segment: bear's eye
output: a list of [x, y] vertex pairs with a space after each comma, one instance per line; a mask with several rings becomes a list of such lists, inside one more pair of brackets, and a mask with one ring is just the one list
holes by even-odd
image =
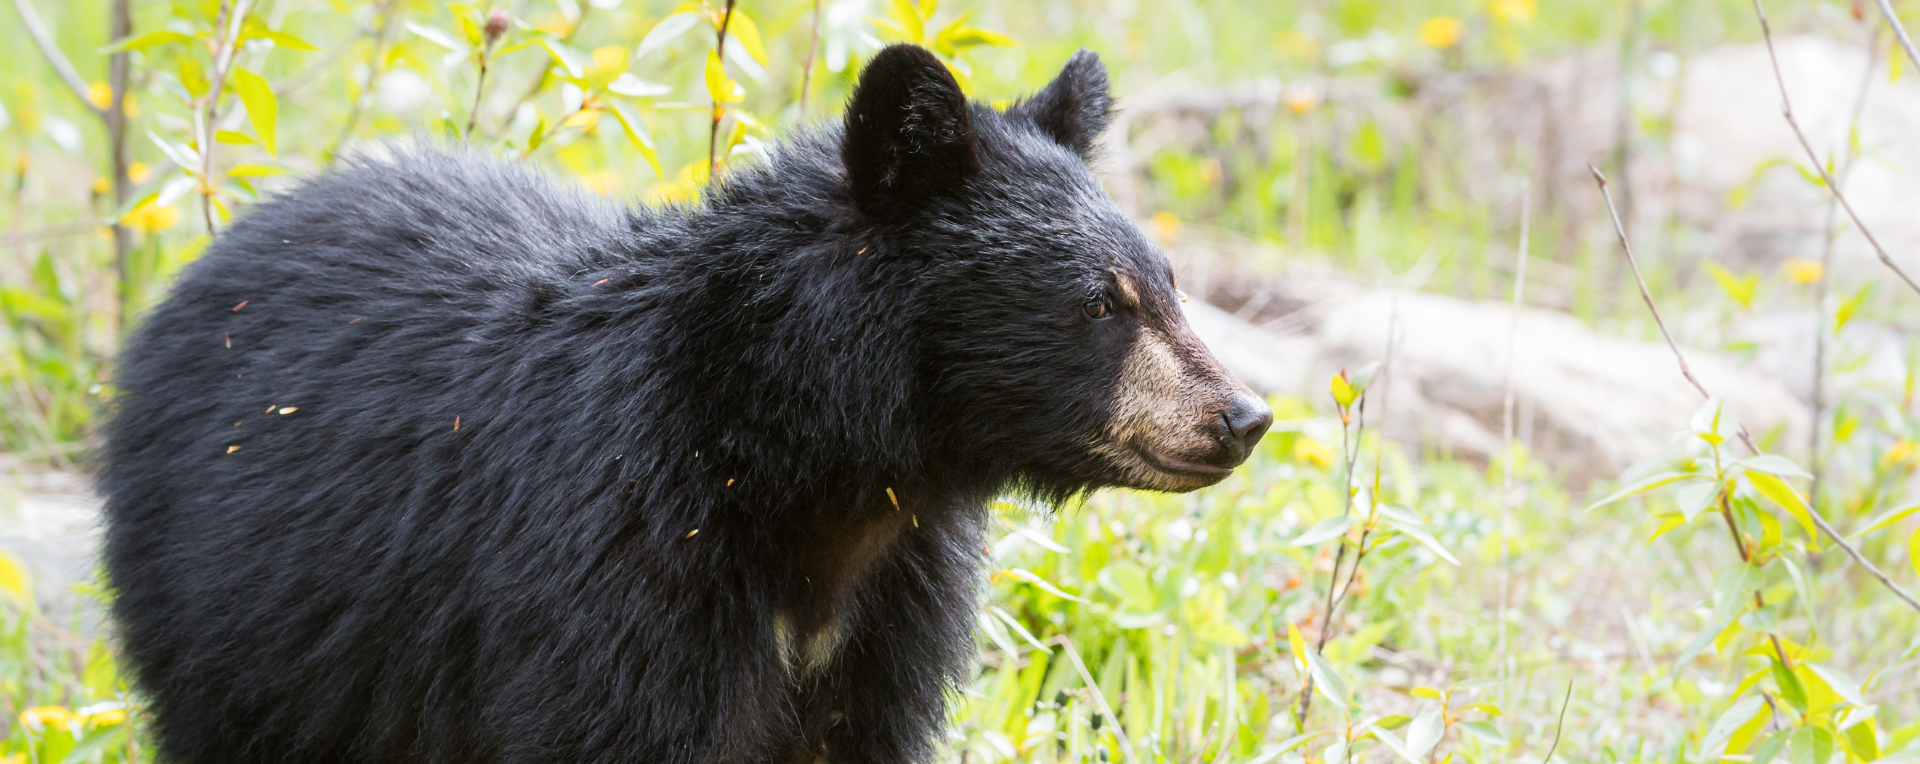
[[1089, 298], [1082, 306], [1083, 311], [1088, 318], [1097, 320], [1106, 318], [1111, 315], [1111, 307], [1103, 295]]

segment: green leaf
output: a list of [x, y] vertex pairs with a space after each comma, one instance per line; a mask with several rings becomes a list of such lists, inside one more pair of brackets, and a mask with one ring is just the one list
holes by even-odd
[[1791, 460], [1783, 456], [1772, 454], [1761, 454], [1741, 460], [1735, 463], [1751, 471], [1755, 471], [1782, 477], [1793, 477], [1810, 478], [1811, 476]]
[[630, 73], [622, 73], [606, 86], [608, 91], [625, 96], [637, 98], [665, 95], [672, 92], [672, 87], [661, 84], [647, 82]]
[[551, 39], [541, 39], [540, 44], [561, 67], [566, 71], [568, 76], [577, 79], [583, 76], [589, 67], [580, 53], [560, 41]]
[[1822, 728], [1809, 726], [1800, 728], [1794, 731], [1789, 742], [1789, 759], [1792, 764], [1828, 764], [1833, 755], [1835, 740], [1831, 733]]
[[1293, 622], [1289, 621], [1288, 626], [1288, 634], [1289, 646], [1296, 663], [1296, 669], [1303, 671], [1306, 667], [1305, 656], [1307, 652], [1302, 634]]
[[1486, 744], [1503, 747], [1510, 744], [1506, 736], [1490, 723], [1485, 721], [1469, 721], [1456, 723], [1454, 727]]
[[1291, 543], [1291, 546], [1300, 547], [1313, 546], [1343, 536], [1351, 526], [1354, 520], [1353, 515], [1340, 515], [1320, 522], [1303, 533]]
[[184, 170], [193, 173], [197, 173], [200, 166], [200, 156], [194, 149], [184, 144], [168, 141], [152, 131], [148, 131], [149, 138], [169, 159]]
[[231, 177], [270, 177], [285, 174], [287, 170], [271, 166], [255, 164], [241, 164], [229, 168], [227, 175]]
[[1372, 734], [1394, 753], [1411, 764], [1425, 764], [1420, 755], [1415, 753], [1408, 744], [1404, 742], [1387, 730], [1372, 722], [1368, 722], [1366, 726], [1371, 730]]
[[1690, 483], [1680, 488], [1675, 492], [1674, 499], [1685, 520], [1690, 521], [1703, 512], [1712, 508], [1721, 494], [1722, 487], [1718, 482], [1707, 481], [1696, 483]]
[[1798, 711], [1804, 714], [1808, 709], [1808, 697], [1804, 687], [1797, 676], [1776, 658], [1770, 658], [1771, 670], [1782, 697]]
[[1706, 479], [1697, 473], [1664, 472], [1643, 478], [1588, 506], [1589, 511], [1653, 489], [1683, 480], [1694, 479]]
[[1383, 717], [1373, 722], [1381, 728], [1389, 730], [1395, 730], [1406, 725], [1412, 721], [1411, 717], [1396, 714]]
[[135, 50], [142, 50], [166, 44], [192, 42], [194, 38], [189, 35], [176, 31], [162, 29], [150, 31], [123, 39], [98, 50], [98, 52], [104, 54]]
[[736, 8], [732, 13], [728, 26], [730, 36], [736, 38], [743, 48], [752, 58], [763, 66], [769, 65], [769, 61], [758, 27], [744, 11]]
[[609, 108], [627, 135], [631, 143], [647, 162], [657, 177], [664, 177], [652, 140], [637, 114], [633, 113], [630, 106], [616, 101], [609, 101]]
[[1430, 710], [1417, 716], [1408, 727], [1406, 733], [1406, 745], [1414, 755], [1423, 759], [1438, 744], [1446, 729], [1445, 721], [1437, 710]]
[[1326, 733], [1325, 731], [1315, 731], [1300, 734], [1286, 740], [1276, 747], [1268, 750], [1245, 764], [1268, 764], [1283, 755], [1296, 749], [1315, 738]]
[[1318, 691], [1330, 701], [1338, 704], [1344, 708], [1350, 708], [1352, 704], [1350, 691], [1346, 682], [1319, 653], [1309, 650], [1305, 655], [1309, 670]]
[[1775, 733], [1764, 740], [1755, 750], [1751, 764], [1767, 764], [1780, 753], [1788, 741], [1788, 733]]
[[277, 154], [276, 127], [278, 103], [270, 86], [264, 78], [243, 68], [235, 68], [230, 75], [232, 84], [245, 106], [249, 120], [269, 154]]
[[1701, 752], [1721, 752], [1735, 733], [1764, 711], [1764, 702], [1761, 697], [1751, 696], [1739, 700], [1720, 716], [1710, 728], [1701, 745]]
[[251, 137], [241, 132], [226, 130], [217, 130], [215, 136], [216, 142], [235, 145], [254, 145], [259, 143]]
[[1809, 536], [1811, 548], [1818, 549], [1818, 529], [1813, 520], [1810, 510], [1793, 489], [1777, 476], [1761, 472], [1746, 472], [1745, 477], [1757, 492], [1791, 514]]
[[701, 15], [695, 11], [682, 11], [667, 16], [653, 26], [641, 40], [636, 49], [633, 58], [637, 60], [668, 45], [675, 39], [700, 23]]
[[1402, 534], [1414, 539], [1434, 552], [1440, 557], [1458, 567], [1461, 563], [1432, 536], [1423, 530], [1407, 524], [1389, 521], [1389, 525]]
[[411, 32], [436, 44], [453, 51], [467, 51], [467, 47], [450, 33], [435, 27], [417, 23], [412, 21], [405, 21], [405, 27]]
[[1920, 511], [1920, 504], [1892, 510], [1871, 521], [1865, 528], [1851, 535], [1850, 539], [1858, 539], [1889, 526], [1915, 513]]
[[1669, 532], [1686, 524], [1689, 519], [1682, 513], [1675, 512], [1658, 516], [1663, 521], [1649, 537], [1645, 543], [1649, 545], [1654, 541]]
[[1760, 281], [1760, 274], [1751, 272], [1745, 276], [1738, 276], [1714, 261], [1702, 261], [1702, 266], [1727, 295], [1733, 299], [1745, 309], [1750, 309]]
[[319, 48], [292, 34], [279, 31], [266, 31], [256, 36], [272, 41], [276, 47], [307, 52], [317, 52]]
[[924, 25], [926, 18], [921, 12], [920, 8], [911, 0], [892, 0], [892, 19], [898, 23], [907, 41], [917, 43], [921, 42], [924, 36]]
[[83, 684], [91, 698], [101, 699], [115, 697], [120, 691], [118, 673], [114, 659], [103, 640], [96, 638], [89, 647], [85, 668], [82, 675]]
[[1868, 298], [1872, 284], [1864, 285], [1852, 295], [1843, 299], [1836, 309], [1834, 331], [1837, 334], [1855, 317]]
[[1908, 541], [1908, 548], [1909, 560], [1917, 575], [1920, 575], [1920, 528], [1917, 528], [1915, 532], [1910, 537]]

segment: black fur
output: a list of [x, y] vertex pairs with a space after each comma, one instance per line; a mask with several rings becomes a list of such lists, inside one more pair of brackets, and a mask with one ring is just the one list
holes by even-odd
[[[780, 145], [769, 162], [724, 176], [696, 208], [627, 209], [555, 183], [522, 164], [414, 147], [386, 160], [354, 159], [251, 211], [187, 270], [123, 353], [100, 481], [108, 500], [107, 563], [126, 650], [152, 706], [161, 753], [170, 762], [812, 762], [925, 762], [934, 755], [948, 691], [969, 673], [984, 501], [1010, 487], [1053, 501], [1126, 479], [1096, 456], [1123, 356], [1140, 327], [1178, 313], [1167, 263], [1106, 198], [1080, 158], [1108, 107], [1097, 59], [1076, 57], [1076, 79], [1008, 115], [963, 101], [947, 72], [923, 50], [895, 46], [873, 60], [852, 102], [850, 125], [800, 135]], [[1117, 273], [1131, 274], [1152, 302], [1128, 322], [1089, 322], [1082, 306]], [[781, 638], [838, 626], [845, 638], [811, 670]]]

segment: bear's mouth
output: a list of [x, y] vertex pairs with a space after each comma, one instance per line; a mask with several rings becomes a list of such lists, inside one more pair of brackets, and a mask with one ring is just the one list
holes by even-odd
[[1184, 485], [1191, 484], [1196, 488], [1214, 484], [1231, 474], [1232, 468], [1208, 464], [1173, 456], [1141, 444], [1133, 444], [1132, 450], [1140, 460], [1157, 472], [1176, 479]]

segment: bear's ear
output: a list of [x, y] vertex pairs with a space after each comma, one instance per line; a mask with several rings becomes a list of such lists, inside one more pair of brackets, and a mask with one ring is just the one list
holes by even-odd
[[842, 152], [852, 194], [862, 210], [874, 215], [909, 210], [974, 173], [979, 168], [968, 103], [954, 77], [933, 54], [915, 45], [897, 44], [883, 49], [868, 63], [851, 98], [847, 113]]
[[1062, 145], [1071, 149], [1084, 158], [1088, 157], [1095, 140], [1107, 126], [1112, 108], [1107, 72], [1098, 55], [1090, 50], [1082, 49], [1073, 55], [1053, 82], [1038, 93], [1015, 106], [1012, 111], [1031, 120], [1046, 134]]

